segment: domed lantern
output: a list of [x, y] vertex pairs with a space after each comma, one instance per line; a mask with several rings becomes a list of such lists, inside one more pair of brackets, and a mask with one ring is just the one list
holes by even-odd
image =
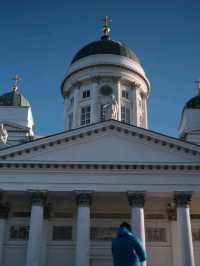
[[80, 49], [73, 58], [66, 75], [61, 85], [61, 92], [64, 98], [65, 114], [65, 129], [68, 130], [91, 124], [100, 122], [104, 120], [114, 119], [126, 123], [142, 127], [147, 128], [147, 118], [146, 101], [149, 93], [150, 85], [138, 58], [132, 50], [126, 45], [118, 41], [115, 41], [110, 38], [110, 31], [109, 20], [107, 16], [104, 21], [103, 29], [102, 30], [103, 34], [100, 40], [89, 43]]

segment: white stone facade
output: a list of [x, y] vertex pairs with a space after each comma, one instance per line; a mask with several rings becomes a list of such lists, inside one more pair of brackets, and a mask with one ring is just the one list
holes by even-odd
[[[111, 239], [120, 223], [125, 220], [133, 224], [134, 232], [139, 235], [146, 247], [148, 255], [147, 266], [183, 266], [183, 260], [188, 261], [187, 266], [199, 265], [200, 261], [199, 255], [200, 247], [200, 211], [199, 207], [200, 195], [199, 166], [200, 150], [199, 146], [188, 143], [136, 127], [110, 120], [97, 124], [37, 140], [0, 152], [1, 159], [0, 186], [2, 190], [0, 232], [2, 232], [0, 241], [2, 266], [15, 266], [48, 266], [63, 265], [89, 266], [112, 265], [111, 244]], [[186, 253], [183, 244], [188, 246]]]
[[[127, 57], [116, 54], [95, 54], [86, 56], [73, 61], [61, 85], [61, 91], [64, 98], [65, 132], [33, 140], [33, 119], [30, 107], [0, 107], [0, 120], [8, 132], [9, 148], [0, 150], [0, 266], [112, 266], [111, 241], [116, 234], [116, 230], [122, 221], [130, 222], [134, 232], [141, 240], [147, 251], [148, 259], [142, 266], [196, 266], [200, 264], [200, 146], [188, 141], [199, 143], [199, 111], [195, 113], [185, 112], [180, 125], [180, 133], [184, 140], [174, 138], [148, 130], [147, 107], [147, 98], [149, 94], [150, 84], [143, 69], [134, 56]], [[107, 34], [102, 40], [110, 41]], [[186, 137], [189, 131], [190, 137]]]

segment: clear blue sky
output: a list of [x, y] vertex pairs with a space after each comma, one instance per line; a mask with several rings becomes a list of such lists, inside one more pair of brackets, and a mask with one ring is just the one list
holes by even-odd
[[62, 131], [64, 126], [63, 117], [63, 101], [60, 91], [60, 84], [71, 60], [78, 49], [89, 42], [100, 38], [101, 32], [101, 18], [108, 14], [112, 19], [112, 38], [126, 43], [136, 54], [139, 58], [151, 83], [151, 91], [148, 102], [149, 128], [173, 136], [177, 136], [177, 128], [183, 106], [187, 100], [196, 94], [194, 80], [200, 77], [200, 0], [125, 0], [121, 1], [113, 0], [104, 0], [98, 1], [94, 0], [74, 1], [61, 0], [57, 1], [48, 0], [12, 0], [8, 1], [0, 0], [0, 90], [1, 94], [10, 90], [12, 82], [10, 78], [17, 73], [23, 78], [19, 89], [31, 102], [36, 125], [35, 132], [40, 135], [44, 135]]

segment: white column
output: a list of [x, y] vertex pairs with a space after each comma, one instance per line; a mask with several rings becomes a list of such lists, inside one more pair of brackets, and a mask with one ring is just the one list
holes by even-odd
[[80, 84], [78, 83], [74, 91], [74, 104], [73, 111], [74, 115], [73, 120], [73, 128], [81, 127], [80, 126], [80, 112], [79, 108], [80, 108], [79, 104], [80, 96], [79, 97], [80, 91]]
[[42, 241], [41, 258], [41, 266], [47, 266], [47, 254], [48, 256], [47, 252], [48, 236], [48, 226], [49, 222], [48, 220], [50, 216], [51, 211], [51, 207], [50, 205], [46, 205], [44, 208], [44, 212], [43, 229], [42, 239], [43, 243]]
[[98, 93], [98, 82], [97, 78], [93, 78], [92, 82], [92, 86], [91, 97], [92, 95], [91, 104], [91, 123], [95, 123], [100, 121], [100, 114], [97, 109]]
[[30, 222], [29, 237], [27, 251], [26, 266], [40, 266], [41, 264], [41, 257], [43, 245], [42, 237], [43, 229], [44, 204], [46, 197], [46, 192], [36, 191], [31, 193], [32, 204]]
[[168, 217], [169, 222], [171, 231], [171, 242], [172, 248], [171, 246], [172, 252], [172, 257], [171, 262], [172, 260], [172, 266], [182, 266], [181, 257], [181, 250], [179, 244], [179, 237], [180, 239], [179, 233], [177, 219], [176, 209], [173, 205], [169, 204], [167, 209]]
[[117, 89], [118, 103], [118, 120], [121, 121], [121, 88], [120, 79], [118, 79], [116, 83]]
[[8, 216], [8, 213], [9, 209], [7, 205], [2, 203], [0, 203], [0, 265], [3, 265], [3, 257], [5, 240], [6, 224], [6, 220]]
[[[145, 233], [144, 214], [144, 209], [145, 197], [145, 193], [143, 192], [128, 192], [128, 200], [131, 207], [131, 221], [132, 231], [141, 241], [143, 245], [144, 249], [145, 249], [146, 244], [145, 243]], [[147, 262], [143, 262], [141, 266], [145, 266]]]
[[189, 205], [191, 198], [192, 193], [184, 192], [177, 192], [175, 195], [175, 201], [177, 208], [177, 217], [178, 225], [179, 229], [180, 241], [182, 260], [182, 266], [195, 266], [194, 257], [191, 226], [190, 215]]
[[76, 237], [76, 249], [75, 262], [75, 266], [89, 266], [90, 264], [90, 209], [91, 197], [91, 193], [86, 193], [80, 192], [82, 193], [78, 193], [77, 198], [78, 209], [77, 210], [77, 223], [76, 230], [77, 228]]

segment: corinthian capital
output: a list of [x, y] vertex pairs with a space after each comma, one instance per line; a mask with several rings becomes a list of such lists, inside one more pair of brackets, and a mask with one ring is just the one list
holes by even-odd
[[77, 204], [80, 206], [90, 206], [92, 201], [92, 192], [90, 191], [75, 191]]
[[30, 196], [32, 204], [37, 204], [44, 205], [46, 203], [47, 197], [47, 191], [35, 190], [31, 191], [28, 192], [30, 192]]
[[133, 192], [127, 192], [127, 195], [129, 203], [131, 207], [136, 207], [143, 208], [145, 203], [145, 192], [143, 191], [137, 191]]
[[177, 207], [188, 207], [190, 203], [192, 196], [192, 192], [188, 192], [182, 191], [184, 192], [175, 192], [174, 201]]

